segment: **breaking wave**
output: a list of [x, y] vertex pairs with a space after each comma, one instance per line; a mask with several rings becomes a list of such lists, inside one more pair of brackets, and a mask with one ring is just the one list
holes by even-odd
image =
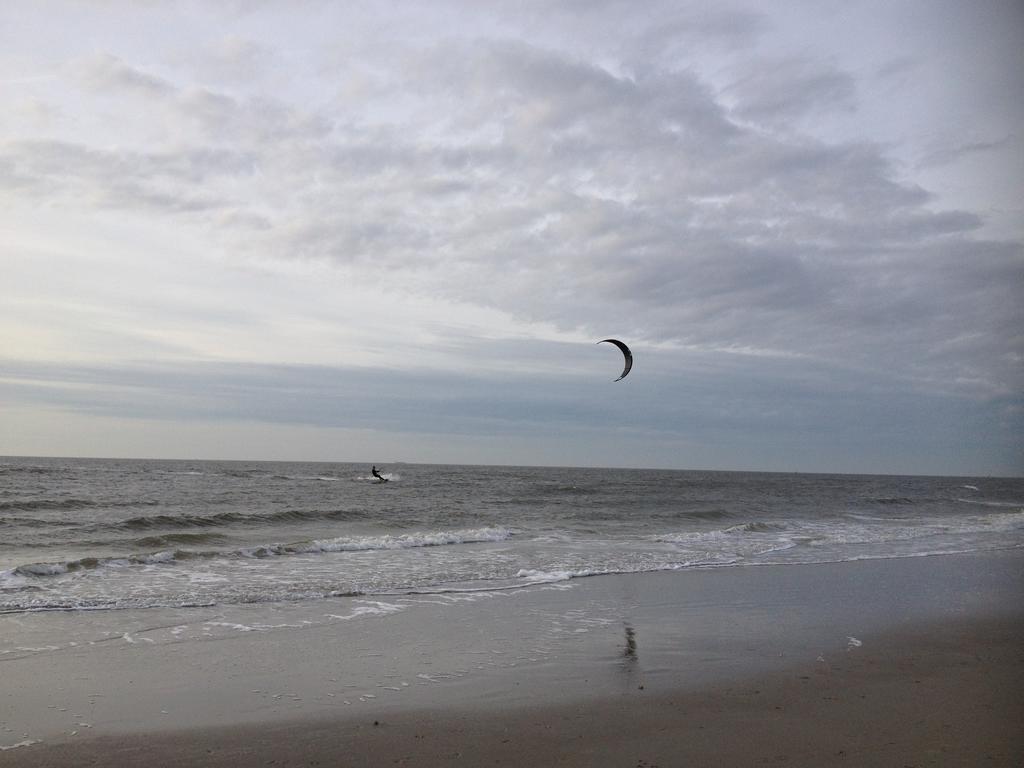
[[100, 568], [122, 568], [133, 566], [168, 565], [188, 560], [220, 558], [254, 558], [331, 553], [408, 549], [412, 548], [503, 541], [511, 537], [512, 533], [507, 528], [490, 527], [486, 528], [426, 532], [398, 535], [329, 538], [281, 544], [260, 545], [224, 551], [216, 550], [201, 551], [178, 549], [167, 549], [154, 552], [115, 557], [86, 557], [73, 560], [24, 564], [0, 573], [0, 580], [22, 577], [51, 577], [78, 571], [88, 571]]

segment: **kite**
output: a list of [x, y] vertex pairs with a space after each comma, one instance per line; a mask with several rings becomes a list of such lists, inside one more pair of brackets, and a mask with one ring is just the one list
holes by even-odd
[[624, 356], [625, 366], [620, 376], [613, 381], [618, 382], [627, 376], [630, 371], [632, 366], [633, 358], [631, 351], [625, 343], [616, 339], [605, 339], [596, 343], [611, 343], [618, 347]]

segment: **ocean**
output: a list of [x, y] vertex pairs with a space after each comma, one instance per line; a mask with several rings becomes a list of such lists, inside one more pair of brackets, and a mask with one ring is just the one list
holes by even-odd
[[555, 584], [602, 574], [912, 557], [1024, 547], [1024, 479], [878, 476], [400, 464], [383, 466], [386, 483], [375, 482], [368, 464], [19, 458], [0, 458], [0, 613], [107, 611], [303, 603], [359, 596], [369, 612], [386, 612], [389, 596], [433, 594], [456, 595]]

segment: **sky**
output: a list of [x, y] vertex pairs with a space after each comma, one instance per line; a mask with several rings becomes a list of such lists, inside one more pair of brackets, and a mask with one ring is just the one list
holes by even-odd
[[[0, 455], [504, 464], [968, 475], [1024, 475], [1024, 6], [1015, 0], [963, 3], [958, 0], [735, 2], [433, 0], [429, 2], [9, 0], [0, 11]], [[610, 336], [633, 347], [634, 370], [616, 383], [623, 361]]]

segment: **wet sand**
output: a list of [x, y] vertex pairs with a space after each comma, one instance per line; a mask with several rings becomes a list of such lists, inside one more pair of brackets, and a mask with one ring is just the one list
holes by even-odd
[[1020, 766], [1024, 757], [1024, 696], [1021, 621], [938, 626], [892, 637], [878, 651], [850, 655], [830, 665], [801, 665], [787, 673], [706, 690], [650, 693], [640, 690], [611, 698], [483, 712], [445, 709], [298, 721], [264, 726], [246, 726], [110, 736], [6, 754], [2, 760], [9, 765], [235, 766], [522, 765], [596, 766], [771, 765], [810, 766]]
[[[821, 565], [743, 568], [586, 578], [565, 587], [448, 601], [425, 596], [402, 612], [327, 626], [295, 626], [180, 642], [145, 641], [146, 631], [62, 652], [0, 658], [0, 746], [37, 741], [0, 752], [0, 766], [137, 765], [305, 766], [450, 765], [680, 766], [693, 765], [1019, 766], [1024, 759], [1024, 612], [1021, 552]], [[181, 617], [146, 615], [151, 627]]]

